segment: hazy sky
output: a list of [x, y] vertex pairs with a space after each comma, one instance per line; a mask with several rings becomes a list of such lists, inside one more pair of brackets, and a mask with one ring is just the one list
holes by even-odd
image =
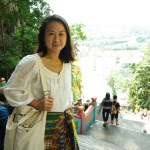
[[55, 14], [58, 14], [64, 17], [70, 25], [74, 23], [92, 24], [141, 24], [145, 24], [150, 25], [150, 0], [44, 0], [47, 1], [50, 5], [51, 9], [53, 9]]

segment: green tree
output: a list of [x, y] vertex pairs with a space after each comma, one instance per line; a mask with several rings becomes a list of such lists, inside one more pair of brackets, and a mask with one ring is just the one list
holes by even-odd
[[74, 48], [75, 46], [76, 51], [78, 51], [77, 46], [78, 48], [79, 43], [78, 45], [78, 41], [83, 40], [85, 40], [87, 37], [84, 31], [83, 30], [84, 26], [85, 28], [84, 24], [80, 23], [77, 23], [70, 26], [72, 41], [73, 39]]
[[[80, 68], [79, 68], [74, 64], [76, 63], [72, 63], [71, 68], [72, 66], [72, 85], [73, 97], [74, 101], [79, 100], [77, 99], [81, 98], [81, 94], [82, 82], [82, 76], [80, 72], [81, 72]], [[85, 32], [84, 33], [83, 28], [86, 27], [82, 24], [76, 24], [78, 23], [74, 24], [70, 26], [71, 34], [71, 35], [76, 52], [76, 55], [78, 50], [77, 48], [78, 44], [79, 46], [78, 41], [85, 40], [87, 38]]]
[[146, 42], [146, 38], [142, 37], [139, 37], [135, 40], [139, 43]]
[[2, 41], [2, 43], [0, 43], [0, 52], [1, 50], [2, 54], [0, 57], [1, 63], [1, 69], [0, 76], [6, 78], [6, 80], [8, 79], [15, 67], [21, 58], [28, 54], [32, 54], [34, 52], [36, 41], [36, 37], [40, 23], [43, 17], [48, 15], [53, 12], [50, 8], [49, 4], [42, 0], [12, 0], [7, 2], [6, 4], [6, 0], [0, 3], [0, 8], [2, 8], [2, 10], [0, 13], [0, 24], [1, 22], [0, 32], [1, 36], [0, 37], [0, 41]]
[[123, 78], [122, 74], [118, 71], [114, 70], [111, 70], [109, 75], [106, 77], [107, 83], [110, 87], [112, 89], [112, 93], [113, 95], [117, 94], [117, 90], [118, 92], [121, 88], [119, 87], [121, 87], [123, 82]]
[[74, 101], [77, 101], [80, 97], [81, 99], [82, 90], [81, 92], [82, 84], [82, 76], [81, 69], [73, 63], [71, 64], [72, 70], [72, 85], [73, 97]]
[[133, 75], [131, 82], [130, 82], [128, 87], [129, 93], [129, 107], [136, 111], [139, 111], [140, 108], [146, 108], [150, 109], [150, 91], [148, 89], [148, 82], [150, 82], [150, 65], [149, 67], [150, 61], [150, 42], [148, 42], [146, 51], [144, 56], [141, 62], [137, 64], [134, 64], [130, 66], [132, 73], [132, 77]]

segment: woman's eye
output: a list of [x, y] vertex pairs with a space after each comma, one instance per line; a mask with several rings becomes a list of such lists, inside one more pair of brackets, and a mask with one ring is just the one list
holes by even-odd
[[53, 33], [49, 33], [49, 35], [53, 35]]

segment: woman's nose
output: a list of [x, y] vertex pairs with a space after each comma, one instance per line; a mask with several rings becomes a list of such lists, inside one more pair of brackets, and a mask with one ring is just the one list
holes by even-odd
[[54, 38], [55, 43], [56, 42], [59, 41], [59, 35], [56, 34]]

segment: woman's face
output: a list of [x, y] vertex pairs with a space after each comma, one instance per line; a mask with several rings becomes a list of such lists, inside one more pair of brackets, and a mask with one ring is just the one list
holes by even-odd
[[59, 54], [61, 50], [65, 47], [67, 39], [67, 36], [66, 31], [62, 23], [56, 21], [52, 21], [54, 22], [49, 23], [46, 28], [45, 31], [45, 42], [47, 49], [48, 52]]

